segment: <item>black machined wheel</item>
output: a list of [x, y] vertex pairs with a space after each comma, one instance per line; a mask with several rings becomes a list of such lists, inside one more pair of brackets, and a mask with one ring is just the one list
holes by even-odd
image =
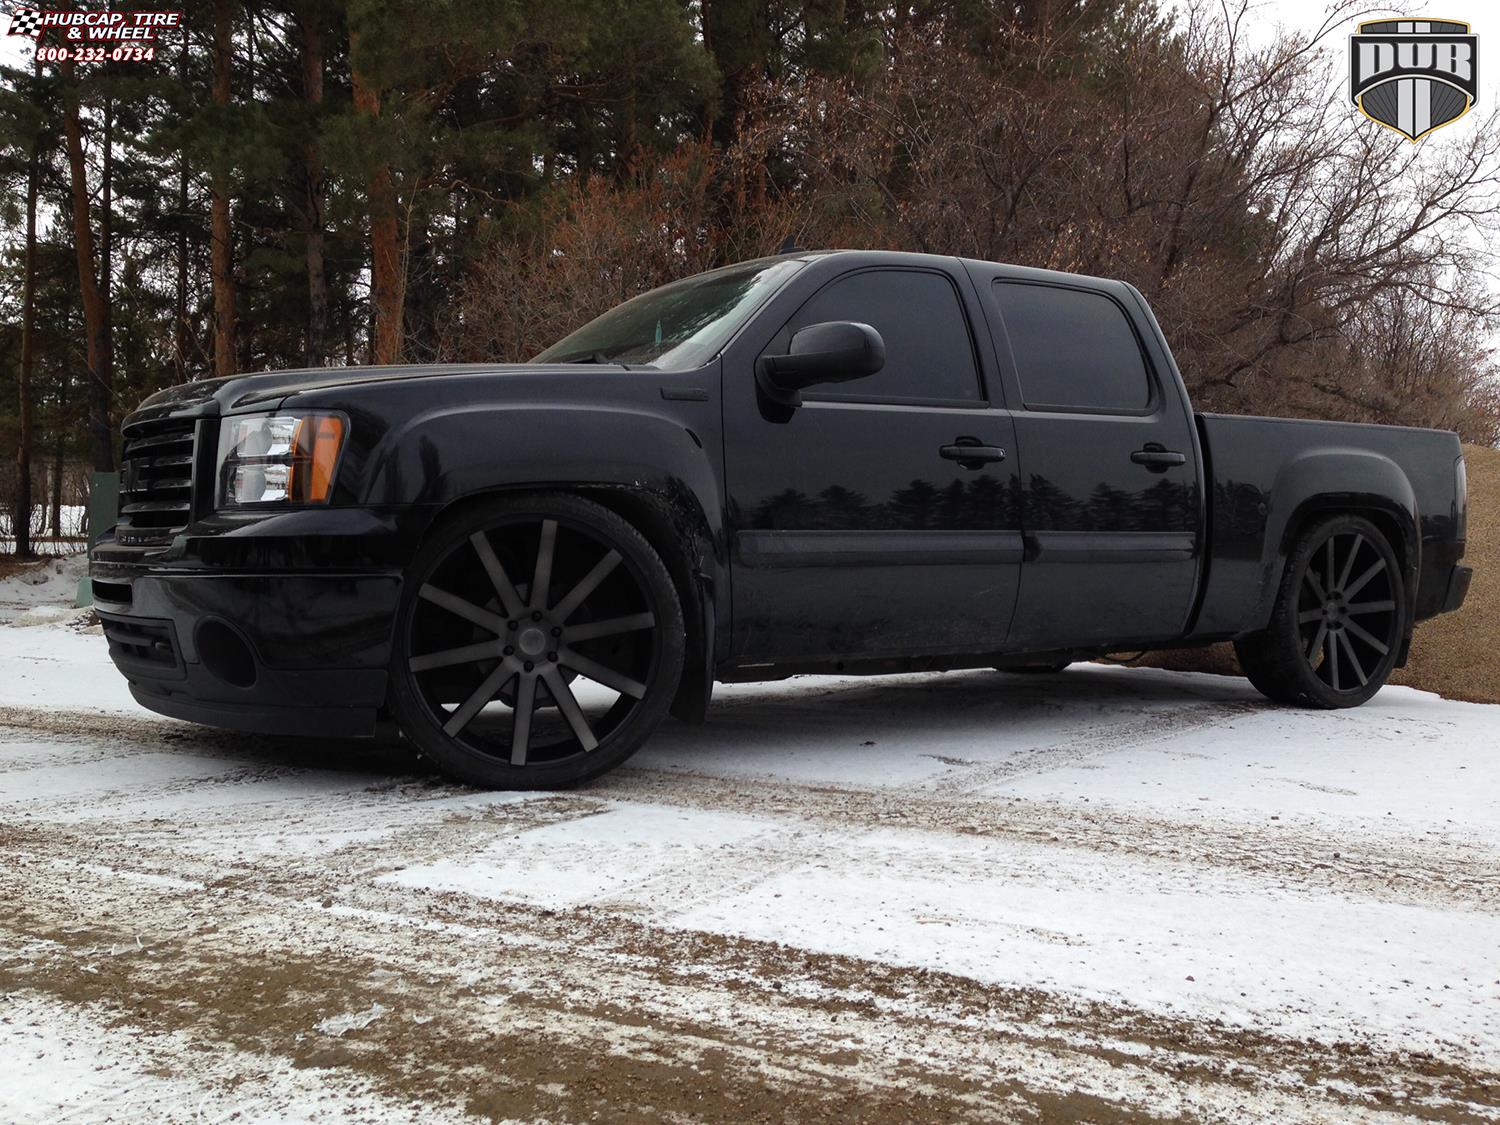
[[1262, 692], [1275, 699], [1326, 708], [1352, 706], [1365, 701], [1383, 685], [1395, 663], [1402, 642], [1406, 620], [1405, 584], [1394, 551], [1381, 531], [1363, 517], [1343, 516], [1322, 520], [1299, 537], [1293, 549], [1268, 629], [1235, 644], [1246, 674]]
[[1316, 676], [1336, 692], [1354, 691], [1366, 686], [1399, 642], [1399, 626], [1394, 586], [1398, 580], [1387, 554], [1378, 550], [1359, 530], [1331, 533], [1303, 570], [1297, 619], [1305, 659]]
[[619, 515], [580, 497], [554, 494], [500, 499], [474, 509], [433, 536], [408, 574], [392, 672], [392, 699], [398, 718], [409, 737], [446, 771], [470, 783], [503, 788], [554, 788], [594, 777], [629, 757], [665, 714], [681, 673], [684, 645], [682, 615], [668, 571], [646, 540]]

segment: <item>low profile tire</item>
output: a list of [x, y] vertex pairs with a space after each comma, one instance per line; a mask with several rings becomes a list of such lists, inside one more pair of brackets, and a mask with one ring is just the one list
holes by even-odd
[[502, 497], [468, 509], [430, 535], [408, 572], [396, 627], [391, 676], [391, 707], [406, 736], [444, 772], [463, 782], [488, 788], [549, 789], [578, 785], [620, 764], [638, 748], [666, 715], [684, 667], [685, 633], [682, 613], [669, 572], [647, 540], [625, 520], [598, 504], [567, 493]]
[[1029, 675], [1052, 674], [1059, 673], [1072, 665], [1073, 661], [1058, 661], [1060, 662], [1006, 666], [998, 666], [996, 670], [1002, 672]]
[[1247, 677], [1263, 695], [1280, 702], [1325, 709], [1352, 707], [1367, 701], [1384, 685], [1398, 656], [1406, 620], [1406, 592], [1397, 557], [1385, 536], [1369, 519], [1347, 515], [1326, 518], [1305, 529], [1294, 542], [1267, 629], [1235, 642], [1236, 653]]

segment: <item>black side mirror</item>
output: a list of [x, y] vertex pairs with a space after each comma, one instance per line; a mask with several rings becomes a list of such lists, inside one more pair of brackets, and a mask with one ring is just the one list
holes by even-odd
[[855, 322], [837, 321], [811, 325], [798, 330], [791, 338], [787, 354], [762, 357], [759, 376], [763, 389], [775, 400], [792, 405], [800, 401], [799, 390], [816, 384], [848, 381], [873, 374], [882, 369], [885, 359], [885, 346], [879, 333], [869, 325]]

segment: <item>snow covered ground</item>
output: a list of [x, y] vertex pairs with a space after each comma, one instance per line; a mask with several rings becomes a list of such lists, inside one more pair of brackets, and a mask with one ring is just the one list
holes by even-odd
[[139, 711], [107, 659], [98, 631], [11, 588], [0, 582], [0, 612], [23, 600], [0, 639], [0, 1120], [403, 1120], [486, 1119], [1096, 1120], [1155, 1115], [1229, 1121], [1500, 1120], [1500, 710], [1392, 688], [1355, 712], [1309, 713], [1271, 708], [1241, 680], [1096, 665], [1040, 677], [981, 672], [865, 679], [818, 678], [721, 688], [706, 728], [669, 724], [625, 769], [570, 794], [487, 795], [446, 784], [400, 746], [278, 740], [197, 729]]
[[0, 581], [0, 624], [31, 625], [72, 617], [79, 581], [87, 572], [86, 556], [76, 555], [46, 559]]

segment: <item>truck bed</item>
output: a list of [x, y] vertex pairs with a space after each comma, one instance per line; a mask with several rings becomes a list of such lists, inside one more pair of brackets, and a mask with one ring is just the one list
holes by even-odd
[[1205, 463], [1209, 531], [1206, 570], [1193, 636], [1202, 637], [1236, 636], [1263, 626], [1270, 609], [1290, 533], [1309, 508], [1292, 497], [1317, 494], [1317, 506], [1365, 512], [1387, 528], [1415, 589], [1415, 620], [1442, 612], [1453, 567], [1463, 553], [1465, 525], [1462, 449], [1456, 433], [1418, 428], [1200, 413], [1196, 417]]

